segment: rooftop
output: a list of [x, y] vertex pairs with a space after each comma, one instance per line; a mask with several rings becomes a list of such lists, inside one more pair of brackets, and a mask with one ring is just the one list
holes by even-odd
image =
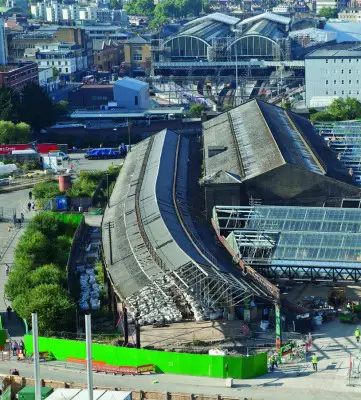
[[[352, 179], [342, 165], [327, 147], [322, 138], [316, 134], [311, 123], [306, 119], [283, 109], [258, 100], [251, 100], [203, 124], [203, 134], [204, 138], [206, 182], [221, 183], [237, 183], [251, 179], [286, 164], [292, 164], [316, 174], [327, 175], [351, 183]], [[214, 151], [215, 146], [218, 150]]]
[[270, 21], [287, 25], [291, 23], [291, 19], [287, 17], [283, 16], [270, 12], [265, 12], [267, 13], [260, 14], [243, 20], [238, 23], [237, 26], [241, 26], [249, 24], [253, 24], [255, 22], [262, 20], [268, 20]]
[[351, 43], [347, 43], [343, 44], [339, 44], [331, 46], [324, 47], [317, 49], [310, 53], [306, 55], [305, 59], [320, 58], [322, 59], [330, 57], [335, 58], [361, 58], [361, 47], [359, 44]]
[[[247, 259], [248, 248], [268, 249], [255, 263], [264, 264], [296, 266], [326, 266], [331, 267], [344, 266], [361, 267], [361, 209], [356, 209], [320, 207], [260, 206], [246, 207], [248, 206], [233, 207], [215, 206], [214, 213], [221, 231], [226, 235], [232, 235]], [[249, 255], [251, 263], [251, 251]]]

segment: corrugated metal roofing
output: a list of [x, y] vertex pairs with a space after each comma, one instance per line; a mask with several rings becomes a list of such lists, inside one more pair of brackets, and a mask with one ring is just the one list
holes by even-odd
[[224, 23], [230, 25], [234, 25], [240, 21], [240, 19], [235, 17], [230, 16], [225, 14], [216, 12], [216, 13], [209, 14], [205, 16], [189, 22], [190, 23], [185, 24], [185, 26], [193, 24], [195, 22], [198, 24], [204, 21], [214, 21]]
[[290, 24], [291, 20], [290, 18], [283, 16], [270, 12], [266, 12], [266, 13], [261, 14], [248, 18], [245, 19], [239, 22], [237, 25], [240, 26], [246, 25], [263, 19], [267, 19], [267, 20], [279, 23], [286, 25]]
[[279, 28], [279, 24], [277, 23], [266, 20], [261, 20], [254, 25], [252, 26], [244, 32], [244, 35], [259, 35], [267, 37], [271, 39], [276, 40], [285, 36], [284, 32], [280, 29]]
[[211, 20], [204, 20], [204, 21], [180, 31], [177, 36], [184, 36], [189, 35], [197, 37], [202, 39], [211, 44], [211, 40], [214, 38], [219, 38], [226, 37], [230, 33], [230, 29], [229, 25], [220, 22], [216, 22]]

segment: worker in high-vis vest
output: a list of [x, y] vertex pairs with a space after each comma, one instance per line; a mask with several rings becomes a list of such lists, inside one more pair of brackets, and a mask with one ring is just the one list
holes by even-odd
[[358, 343], [360, 340], [360, 329], [358, 326], [355, 331], [355, 337]]
[[313, 370], [316, 371], [317, 371], [318, 360], [316, 354], [313, 354], [312, 358], [312, 362]]

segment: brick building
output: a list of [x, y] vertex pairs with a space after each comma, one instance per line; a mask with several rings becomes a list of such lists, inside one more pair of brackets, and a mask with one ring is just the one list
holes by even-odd
[[16, 64], [9, 64], [0, 66], [0, 87], [7, 87], [17, 91], [21, 91], [27, 84], [32, 83], [39, 83], [38, 72], [38, 65], [33, 62], [28, 63]]
[[94, 60], [94, 65], [97, 71], [109, 71], [109, 72], [113, 71], [115, 67], [119, 67], [122, 60], [122, 56], [121, 47], [111, 40], [93, 40]]

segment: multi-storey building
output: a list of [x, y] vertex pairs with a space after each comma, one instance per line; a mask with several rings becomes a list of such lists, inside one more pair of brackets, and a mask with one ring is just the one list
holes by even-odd
[[142, 37], [138, 36], [128, 39], [124, 44], [124, 57], [125, 67], [129, 70], [145, 70], [150, 68], [151, 58], [151, 50], [150, 43]]
[[361, 9], [359, 8], [346, 8], [342, 10], [341, 10], [338, 15], [338, 19], [345, 21], [356, 22], [360, 22], [361, 20]]
[[354, 97], [361, 101], [361, 49], [359, 45], [353, 44], [343, 44], [345, 45], [328, 46], [314, 51], [308, 54], [305, 59], [305, 70], [306, 100], [307, 106], [319, 106], [328, 104], [336, 97]]
[[316, 0], [316, 12], [319, 13], [322, 8], [333, 8], [339, 10], [341, 10], [347, 7], [348, 0]]
[[0, 87], [5, 87], [10, 88], [17, 91], [21, 91], [27, 84], [32, 83], [39, 83], [38, 72], [38, 67], [36, 63], [30, 62], [31, 63], [11, 64], [4, 65], [0, 67]]
[[0, 18], [0, 64], [7, 64], [6, 38], [5, 31], [4, 19], [2, 18]]
[[120, 46], [115, 43], [111, 40], [93, 40], [94, 58], [94, 65], [97, 71], [112, 71], [115, 67], [119, 67], [121, 62], [121, 50]]

